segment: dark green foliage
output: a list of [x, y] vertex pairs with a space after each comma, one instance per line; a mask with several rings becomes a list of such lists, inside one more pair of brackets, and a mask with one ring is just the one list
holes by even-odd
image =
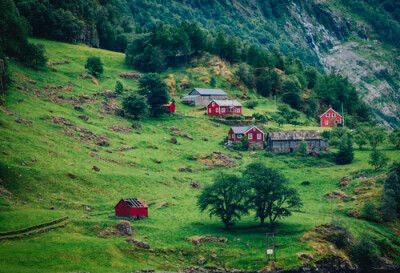
[[299, 195], [295, 189], [288, 187], [288, 182], [284, 175], [275, 169], [266, 167], [263, 163], [253, 163], [248, 165], [243, 175], [244, 178], [251, 190], [249, 201], [250, 205], [256, 212], [256, 217], [260, 219], [260, 225], [263, 226], [265, 219], [269, 220], [271, 230], [273, 230], [275, 224], [278, 219], [290, 216], [293, 209], [301, 207], [302, 205]]
[[96, 77], [100, 76], [103, 72], [103, 64], [100, 57], [92, 56], [93, 57], [88, 57], [85, 67], [85, 69], [88, 69], [89, 73], [95, 77]]
[[384, 188], [384, 193], [382, 205], [382, 209], [383, 217], [385, 221], [393, 221], [399, 217], [400, 213], [400, 162], [394, 162], [389, 169], [388, 175], [385, 181]]
[[151, 108], [152, 113], [155, 118], [164, 112], [162, 105], [169, 102], [169, 97], [168, 88], [165, 82], [161, 78], [159, 74], [155, 73], [148, 73], [139, 80], [139, 93], [143, 96], [147, 97], [147, 102]]
[[302, 140], [300, 143], [298, 153], [302, 156], [306, 156], [307, 154], [307, 147], [308, 149], [306, 141]]
[[201, 211], [204, 211], [208, 209], [210, 217], [215, 216], [221, 219], [221, 221], [225, 224], [225, 228], [229, 230], [236, 220], [241, 218], [242, 214], [247, 214], [248, 210], [245, 204], [245, 199], [247, 195], [247, 190], [238, 176], [231, 174], [219, 174], [215, 179], [214, 184], [204, 188], [200, 196], [198, 197], [197, 204]]
[[365, 202], [362, 208], [362, 214], [361, 212], [362, 217], [369, 221], [377, 221], [379, 216], [379, 213], [374, 203], [370, 201], [366, 201], [368, 202]]
[[300, 96], [301, 86], [299, 81], [297, 77], [295, 76], [289, 76], [282, 84], [282, 93], [283, 91], [282, 101], [288, 104], [293, 108], [299, 110], [301, 106], [302, 101]]
[[259, 113], [253, 113], [252, 116], [255, 120], [259, 121], [264, 122], [267, 120], [266, 116]]
[[371, 268], [377, 263], [378, 259], [378, 249], [377, 247], [370, 236], [366, 234], [362, 234], [361, 237], [360, 241], [356, 243], [353, 247], [351, 251], [354, 259], [361, 269], [369, 269]]
[[300, 183], [302, 184], [300, 185], [307, 186], [311, 184], [311, 182], [309, 181], [304, 181]]
[[238, 68], [238, 70], [236, 73], [236, 74], [243, 82], [247, 87], [252, 88], [253, 88], [254, 82], [254, 75], [252, 69], [253, 68], [249, 65], [244, 63], [241, 63]]
[[349, 245], [352, 240], [354, 239], [351, 234], [347, 227], [341, 225], [335, 224], [334, 227], [335, 225], [336, 232], [332, 235], [331, 239], [332, 241], [337, 247], [342, 249]]
[[147, 105], [144, 97], [136, 94], [131, 94], [123, 100], [122, 105], [125, 112], [129, 114], [134, 116], [134, 119], [138, 119], [139, 116], [144, 115], [147, 113], [148, 106]]
[[400, 129], [396, 128], [398, 129], [393, 130], [390, 134], [389, 136], [389, 140], [394, 146], [395, 144], [395, 147], [398, 151], [400, 148]]
[[[301, 116], [300, 115], [297, 111], [290, 110], [290, 108], [286, 105], [279, 105], [278, 108], [280, 116], [288, 123], [291, 124], [296, 123], [297, 119]], [[281, 120], [278, 118], [277, 122], [280, 123]]]
[[143, 71], [144, 72], [160, 72], [164, 71], [166, 67], [165, 62], [164, 56], [163, 56], [161, 51], [159, 48], [155, 47], [151, 44], [148, 44], [144, 50], [145, 51], [141, 54], [136, 56], [131, 64], [132, 65], [136, 67], [138, 69]]
[[313, 89], [315, 86], [318, 80], [318, 72], [316, 68], [314, 67], [307, 67], [305, 71], [305, 75], [307, 80], [307, 88], [309, 89]]
[[248, 150], [249, 146], [249, 142], [247, 136], [245, 135], [244, 134], [240, 141], [240, 150], [244, 151], [247, 150]]
[[253, 109], [259, 104], [258, 101], [254, 100], [252, 100], [245, 102], [244, 105], [246, 108]]
[[347, 134], [340, 139], [339, 149], [338, 153], [335, 154], [336, 159], [336, 163], [340, 165], [343, 165], [352, 163], [353, 159], [354, 159], [353, 146], [352, 140], [350, 135], [348, 134]]
[[378, 145], [382, 144], [386, 137], [385, 129], [383, 127], [377, 126], [371, 127], [373, 126], [366, 128], [365, 128], [364, 132], [365, 132], [370, 145], [374, 150], [377, 149]]
[[390, 159], [382, 152], [376, 149], [374, 149], [370, 155], [370, 159], [368, 162], [370, 165], [374, 167], [374, 171], [376, 171], [386, 167]]
[[281, 87], [281, 84], [279, 74], [274, 70], [270, 71], [266, 71], [266, 70], [262, 68], [256, 70], [256, 81], [255, 85], [258, 93], [263, 96], [266, 97], [272, 96], [277, 94]]
[[28, 43], [23, 49], [22, 55], [23, 57], [22, 61], [23, 61], [25, 65], [29, 66], [37, 70], [39, 66], [45, 66], [47, 61], [47, 57], [45, 55], [46, 50], [43, 44], [34, 44]]
[[116, 81], [115, 89], [116, 93], [121, 94], [123, 93], [124, 89], [123, 85], [120, 81]]
[[216, 84], [216, 79], [213, 75], [210, 80], [210, 86], [214, 88], [215, 88]]
[[367, 144], [367, 135], [363, 129], [362, 128], [358, 128], [354, 136], [354, 142], [358, 145], [360, 150], [362, 150], [362, 147]]

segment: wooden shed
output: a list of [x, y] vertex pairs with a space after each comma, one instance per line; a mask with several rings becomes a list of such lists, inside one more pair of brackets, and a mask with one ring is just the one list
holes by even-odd
[[280, 132], [269, 132], [267, 136], [267, 151], [275, 153], [286, 153], [298, 151], [300, 143], [303, 139], [307, 143], [307, 147], [308, 151], [312, 151], [316, 152], [329, 149], [329, 144], [322, 139], [319, 131], [284, 131]]
[[167, 111], [165, 112], [171, 113], [175, 113], [175, 104], [174, 102], [170, 102], [167, 104], [162, 105], [162, 107]]
[[115, 215], [118, 216], [143, 216], [148, 217], [148, 207], [144, 202], [144, 201], [139, 198], [122, 198], [114, 208], [115, 210]]
[[223, 100], [227, 99], [227, 95], [223, 90], [219, 89], [213, 89], [195, 88], [187, 95], [183, 97], [182, 96], [181, 102], [190, 105], [198, 106], [199, 105], [207, 105], [214, 99], [219, 100]]

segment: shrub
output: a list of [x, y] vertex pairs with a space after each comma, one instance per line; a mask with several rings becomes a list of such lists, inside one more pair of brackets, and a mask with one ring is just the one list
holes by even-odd
[[116, 93], [121, 94], [122, 94], [124, 89], [123, 85], [120, 81], [116, 81], [115, 89]]
[[263, 115], [259, 113], [253, 113], [252, 117], [256, 120], [259, 121], [264, 122], [266, 121], [266, 117]]
[[337, 232], [333, 234], [332, 238], [331, 239], [335, 244], [338, 248], [343, 248], [347, 246], [351, 240], [352, 238], [352, 236], [349, 230], [345, 227], [340, 225], [341, 226], [336, 226], [337, 230]]
[[362, 208], [362, 217], [369, 221], [377, 221], [379, 216], [378, 210], [377, 209], [374, 203], [370, 201], [369, 201], [365, 203]]
[[302, 140], [300, 143], [299, 147], [299, 151], [298, 151], [301, 156], [306, 156], [307, 154], [307, 145], [306, 141]]
[[89, 73], [95, 77], [96, 77], [102, 74], [103, 72], [103, 64], [100, 57], [98, 57], [92, 56], [87, 59], [87, 62], [85, 66], [85, 69], [88, 69]]
[[252, 100], [245, 102], [244, 105], [246, 108], [253, 109], [259, 104], [258, 101]]
[[311, 182], [309, 181], [304, 181], [300, 183], [302, 184], [300, 185], [307, 186], [311, 184]]
[[242, 116], [238, 115], [226, 115], [225, 118], [227, 120], [242, 120], [243, 118]]
[[374, 167], [374, 171], [376, 171], [386, 167], [390, 159], [382, 152], [376, 149], [374, 149], [372, 153], [370, 155], [370, 159], [368, 162], [370, 165]]
[[361, 269], [365, 268], [369, 268], [373, 267], [376, 263], [378, 259], [378, 251], [377, 247], [370, 236], [366, 234], [362, 234], [364, 235], [361, 235], [361, 240], [357, 243], [355, 244], [351, 251], [355, 261], [359, 266]]

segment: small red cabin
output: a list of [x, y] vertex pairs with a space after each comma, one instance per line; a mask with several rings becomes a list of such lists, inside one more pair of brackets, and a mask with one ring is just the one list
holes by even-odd
[[175, 113], [175, 106], [174, 102], [170, 102], [167, 104], [162, 105], [163, 109], [164, 107], [166, 111], [170, 113]]
[[207, 109], [207, 114], [210, 115], [242, 115], [242, 105], [236, 100], [213, 100], [208, 104]]
[[148, 206], [139, 198], [122, 198], [118, 203], [114, 208], [115, 208], [115, 215], [118, 216], [144, 216], [148, 217]]
[[337, 125], [342, 123], [342, 116], [335, 111], [331, 108], [330, 107], [327, 111], [320, 116], [320, 123], [321, 127], [336, 127]]
[[230, 130], [228, 134], [228, 143], [236, 143], [240, 142], [244, 135], [247, 137], [249, 144], [249, 148], [263, 149], [264, 145], [264, 132], [255, 126], [235, 126], [230, 128]]

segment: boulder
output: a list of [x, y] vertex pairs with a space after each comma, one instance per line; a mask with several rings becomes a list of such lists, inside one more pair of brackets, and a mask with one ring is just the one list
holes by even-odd
[[75, 106], [74, 109], [75, 110], [81, 112], [85, 111], [84, 110], [83, 108], [79, 106]]
[[162, 202], [164, 203], [160, 204], [159, 208], [161, 208], [169, 205], [169, 203], [167, 202]]
[[198, 264], [201, 265], [205, 264], [207, 261], [204, 257], [200, 257], [198, 261]]
[[79, 115], [78, 117], [83, 120], [87, 121], [88, 120], [88, 116], [84, 115]]
[[142, 127], [140, 124], [136, 123], [132, 123], [132, 128], [139, 130], [143, 128]]
[[129, 239], [125, 239], [127, 240], [125, 241], [133, 244], [139, 247], [146, 249], [150, 249], [150, 245], [147, 243], [146, 242], [131, 238], [127, 238]]
[[341, 191], [335, 190], [333, 191], [325, 194], [324, 197], [328, 198], [332, 198], [342, 200], [349, 200], [352, 198], [349, 195]]
[[296, 253], [297, 257], [301, 260], [308, 262], [314, 259], [314, 255], [313, 255], [310, 253]]
[[177, 144], [177, 140], [176, 137], [173, 137], [168, 141], [173, 144]]
[[125, 220], [121, 220], [117, 222], [114, 227], [117, 232], [123, 235], [127, 235], [131, 236], [133, 234], [132, 230], [132, 226], [130, 222]]
[[93, 166], [92, 169], [93, 171], [97, 171], [97, 172], [101, 170], [96, 166]]

